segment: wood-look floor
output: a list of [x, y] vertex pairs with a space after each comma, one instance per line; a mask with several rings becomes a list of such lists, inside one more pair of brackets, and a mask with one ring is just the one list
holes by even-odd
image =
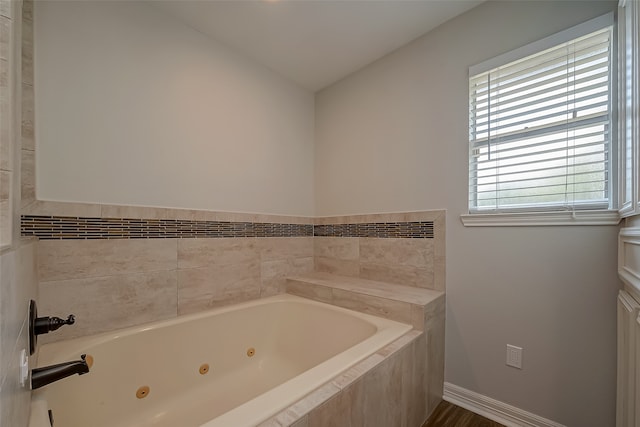
[[462, 408], [445, 401], [442, 401], [436, 408], [430, 417], [422, 427], [504, 427], [503, 425], [488, 419]]

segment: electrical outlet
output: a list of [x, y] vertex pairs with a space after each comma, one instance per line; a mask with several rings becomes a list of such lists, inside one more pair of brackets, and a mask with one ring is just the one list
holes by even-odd
[[522, 358], [523, 348], [511, 345], [507, 345], [506, 364], [515, 368], [522, 369]]

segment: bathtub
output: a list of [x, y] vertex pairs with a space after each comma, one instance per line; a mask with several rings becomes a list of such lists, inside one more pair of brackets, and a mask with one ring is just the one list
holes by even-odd
[[255, 426], [410, 330], [412, 326], [289, 295], [279, 295], [273, 297], [107, 333], [44, 345], [39, 350], [39, 366], [73, 360], [86, 353], [94, 360], [90, 373], [82, 376], [75, 375], [44, 387], [32, 394], [40, 409], [51, 408], [56, 426], [75, 427], [242, 427]]

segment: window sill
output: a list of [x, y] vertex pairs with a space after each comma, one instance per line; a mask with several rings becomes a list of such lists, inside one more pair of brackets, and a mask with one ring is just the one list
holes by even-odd
[[617, 225], [621, 218], [617, 210], [593, 210], [591, 211], [585, 211], [529, 212], [505, 213], [492, 213], [484, 214], [478, 213], [461, 215], [461, 220], [464, 226], [470, 227], [489, 226], [556, 226], [579, 225]]

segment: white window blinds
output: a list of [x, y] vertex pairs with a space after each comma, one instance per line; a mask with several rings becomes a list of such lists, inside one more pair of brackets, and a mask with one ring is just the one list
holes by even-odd
[[562, 209], [605, 209], [609, 208], [611, 173], [610, 165], [611, 111], [611, 27], [606, 27], [539, 52], [470, 76], [469, 136], [470, 140], [469, 171], [469, 212], [495, 212], [519, 210], [540, 211]]

